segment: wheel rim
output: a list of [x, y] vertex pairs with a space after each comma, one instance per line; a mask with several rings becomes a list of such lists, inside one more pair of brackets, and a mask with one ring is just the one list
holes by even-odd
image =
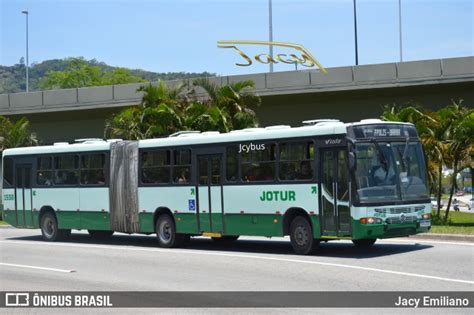
[[159, 237], [162, 242], [167, 243], [171, 241], [172, 235], [172, 228], [169, 222], [164, 221], [160, 223], [159, 228], [159, 234], [158, 232]]
[[304, 226], [297, 226], [294, 233], [294, 238], [297, 245], [300, 246], [304, 246], [308, 243], [309, 239], [309, 234], [307, 230]]
[[45, 234], [48, 238], [50, 238], [54, 235], [55, 231], [55, 225], [53, 219], [49, 217], [48, 217], [44, 219], [43, 226], [43, 230]]

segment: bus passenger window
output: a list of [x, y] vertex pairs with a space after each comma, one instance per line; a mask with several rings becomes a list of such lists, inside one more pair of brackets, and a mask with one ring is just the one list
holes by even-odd
[[234, 146], [233, 147], [229, 147], [227, 148], [226, 163], [226, 177], [227, 181], [231, 182], [235, 182], [237, 180], [238, 176], [238, 153], [237, 148], [238, 147]]
[[175, 179], [175, 183], [184, 184], [188, 183], [190, 179], [190, 168], [188, 167], [175, 167], [174, 169]]
[[13, 185], [13, 159], [8, 157], [5, 157], [4, 159], [3, 172], [3, 188], [10, 187]]
[[275, 178], [275, 173], [276, 155], [275, 144], [263, 144], [257, 145], [255, 150], [250, 150], [247, 152], [242, 152], [242, 160], [241, 164], [242, 170], [242, 179], [244, 182], [273, 181]]
[[54, 177], [54, 185], [66, 185], [68, 186], [73, 185], [77, 185], [79, 181], [78, 162], [78, 155], [64, 155], [62, 156], [56, 156], [54, 159], [54, 166], [55, 170]]
[[313, 178], [314, 168], [313, 170], [314, 152], [314, 147], [312, 142], [298, 142], [296, 143], [284, 143], [280, 144], [280, 167], [279, 174], [280, 180], [309, 180]]
[[141, 174], [141, 182], [144, 184], [166, 184], [170, 182], [171, 160], [170, 151], [166, 150], [160, 151], [153, 151], [143, 152], [141, 156], [142, 165]]
[[90, 154], [86, 155], [81, 155], [81, 164], [80, 179], [81, 185], [105, 185], [105, 174], [104, 170], [105, 166], [105, 154]]
[[186, 184], [190, 183], [191, 171], [191, 150], [187, 149], [181, 150], [174, 150], [174, 158], [173, 175], [173, 179], [174, 183], [182, 184]]
[[37, 166], [36, 181], [37, 185], [42, 186], [51, 186], [53, 181], [53, 174], [52, 157], [48, 156], [44, 157], [38, 157], [37, 160]]

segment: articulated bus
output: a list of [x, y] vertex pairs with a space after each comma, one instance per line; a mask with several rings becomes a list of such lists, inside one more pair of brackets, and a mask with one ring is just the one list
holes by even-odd
[[431, 205], [428, 191], [426, 166], [420, 140], [412, 124], [374, 120], [370, 119], [348, 124], [335, 120], [306, 121], [302, 127], [276, 126], [238, 130], [223, 134], [216, 132], [179, 132], [168, 137], [136, 141], [82, 139], [73, 144], [59, 143], [48, 146], [8, 149], [3, 152], [3, 218], [11, 225], [22, 228], [40, 228], [45, 241], [68, 240], [72, 230], [87, 230], [92, 237], [102, 238], [111, 236], [114, 232], [156, 234], [160, 247], [179, 247], [195, 236], [210, 236], [217, 242], [230, 243], [242, 235], [272, 237], [289, 235], [292, 247], [297, 254], [309, 254], [323, 242], [339, 239], [350, 239], [357, 247], [369, 247], [378, 239], [407, 236], [428, 231], [431, 226]]

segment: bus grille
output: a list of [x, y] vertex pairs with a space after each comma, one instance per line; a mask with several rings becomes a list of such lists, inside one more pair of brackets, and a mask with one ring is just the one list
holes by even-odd
[[384, 236], [387, 237], [404, 236], [416, 234], [416, 229], [414, 228], [394, 228], [396, 229], [392, 229], [386, 230], [386, 231]]
[[387, 218], [386, 221], [389, 224], [396, 224], [411, 223], [416, 222], [417, 217], [415, 216], [404, 216], [403, 218], [397, 217], [391, 218]]
[[375, 212], [389, 214], [393, 214], [410, 213], [415, 212], [415, 209], [411, 207], [404, 207], [400, 208], [378, 208], [374, 209]]

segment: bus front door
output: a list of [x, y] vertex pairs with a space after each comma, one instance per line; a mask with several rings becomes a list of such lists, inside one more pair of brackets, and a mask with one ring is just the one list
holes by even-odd
[[17, 226], [22, 227], [32, 226], [33, 224], [32, 197], [33, 198], [31, 186], [32, 167], [28, 164], [23, 164], [21, 165], [17, 165], [16, 169], [15, 188], [15, 200], [16, 220]]
[[351, 222], [349, 202], [349, 175], [346, 152], [343, 148], [335, 148], [333, 149], [322, 149], [320, 156], [320, 171], [321, 177], [320, 190], [320, 212], [321, 234], [324, 237], [346, 237], [351, 235]]
[[219, 233], [223, 232], [223, 224], [222, 189], [222, 154], [213, 154], [211, 155], [200, 155], [197, 157], [198, 161], [198, 170], [197, 174], [198, 178], [197, 183], [198, 183], [197, 196], [199, 219], [200, 232], [212, 232]]

